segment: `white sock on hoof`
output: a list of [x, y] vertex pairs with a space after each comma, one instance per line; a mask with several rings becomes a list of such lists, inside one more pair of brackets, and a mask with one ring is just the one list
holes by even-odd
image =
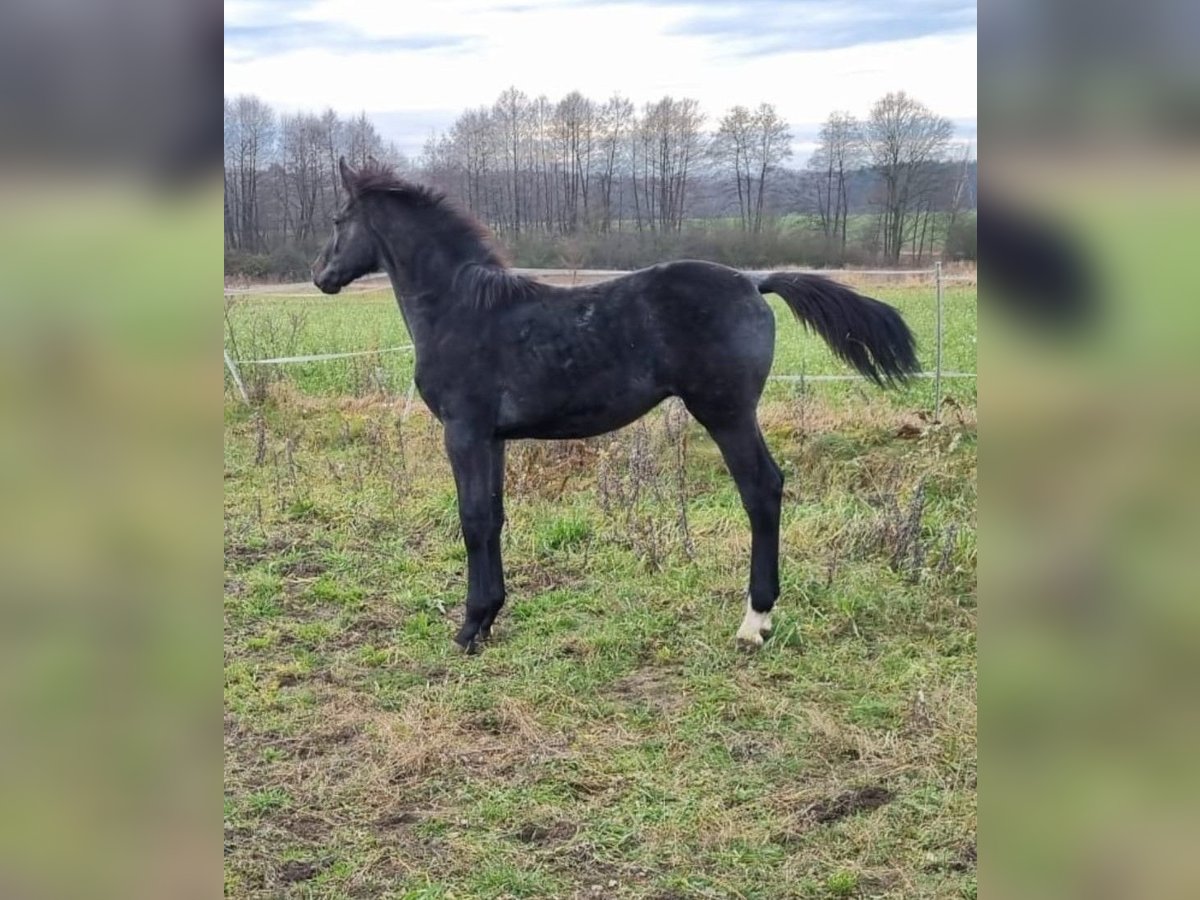
[[737, 632], [737, 641], [745, 643], [760, 646], [764, 643], [763, 634], [770, 631], [772, 627], [771, 617], [770, 613], [760, 613], [753, 610], [747, 598], [746, 612], [742, 622]]

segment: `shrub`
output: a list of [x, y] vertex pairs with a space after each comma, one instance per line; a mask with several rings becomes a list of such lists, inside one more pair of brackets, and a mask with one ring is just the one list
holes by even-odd
[[977, 217], [973, 215], [963, 215], [958, 218], [948, 231], [945, 247], [945, 259], [977, 261]]

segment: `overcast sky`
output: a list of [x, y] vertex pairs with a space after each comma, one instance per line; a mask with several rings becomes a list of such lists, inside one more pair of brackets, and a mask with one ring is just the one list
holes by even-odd
[[466, 108], [492, 103], [503, 88], [513, 84], [532, 97], [544, 93], [555, 101], [574, 88], [599, 101], [619, 92], [639, 106], [667, 95], [696, 98], [712, 124], [731, 105], [771, 102], [792, 126], [798, 158], [804, 158], [820, 122], [835, 108], [864, 116], [873, 101], [888, 91], [903, 89], [955, 123], [959, 139], [976, 140], [976, 9], [974, 0], [750, 0], [736, 3], [699, 0], [574, 0], [535, 2], [514, 0], [225, 0], [225, 94], [253, 93], [284, 111], [332, 109], [348, 115], [365, 109], [384, 136], [415, 156], [431, 131], [444, 129]]

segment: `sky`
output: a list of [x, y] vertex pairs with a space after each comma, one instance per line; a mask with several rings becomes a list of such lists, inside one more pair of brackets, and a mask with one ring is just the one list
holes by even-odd
[[490, 104], [511, 84], [533, 97], [543, 93], [555, 101], [574, 89], [599, 102], [619, 92], [640, 107], [665, 95], [698, 99], [711, 127], [730, 106], [771, 102], [791, 126], [798, 161], [807, 156], [821, 122], [835, 109], [865, 116], [872, 102], [889, 91], [904, 90], [956, 124], [957, 139], [974, 143], [976, 132], [976, 6], [974, 0], [748, 0], [734, 3], [699, 0], [395, 0], [225, 0], [224, 63], [226, 95], [255, 94], [281, 111], [334, 109], [345, 116], [365, 110], [383, 136], [416, 157], [429, 134], [446, 129], [464, 109]]

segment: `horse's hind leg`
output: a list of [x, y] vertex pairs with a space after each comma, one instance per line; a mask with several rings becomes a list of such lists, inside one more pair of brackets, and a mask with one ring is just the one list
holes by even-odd
[[770, 615], [779, 593], [778, 554], [783, 475], [769, 452], [752, 411], [735, 419], [714, 421], [701, 410], [698, 418], [716, 442], [736, 484], [752, 530], [751, 564], [747, 608], [737, 635], [738, 642], [753, 647], [762, 646], [764, 634], [772, 629]]

